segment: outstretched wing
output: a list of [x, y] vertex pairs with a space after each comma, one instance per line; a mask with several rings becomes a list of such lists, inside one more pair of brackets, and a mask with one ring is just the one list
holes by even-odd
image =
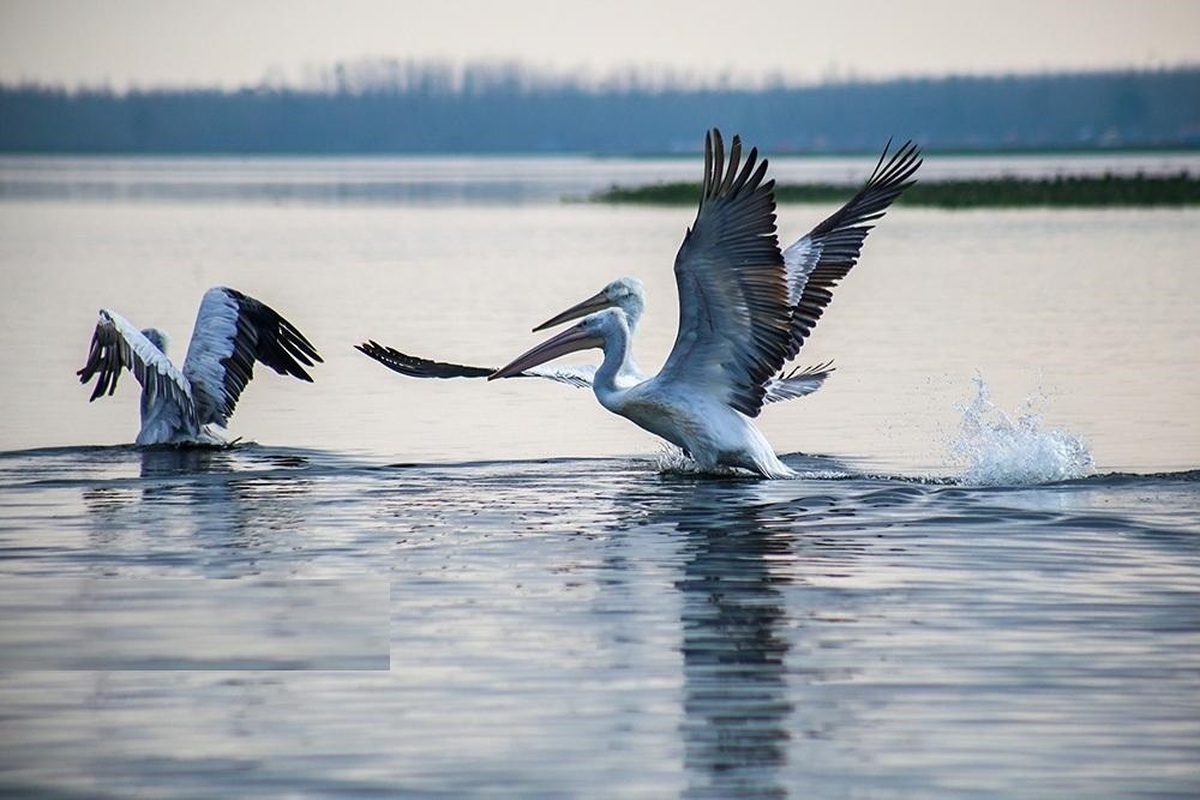
[[188, 380], [152, 342], [130, 322], [115, 312], [101, 308], [97, 324], [94, 330], [86, 363], [76, 374], [84, 385], [96, 376], [96, 383], [89, 402], [107, 394], [114, 394], [122, 369], [129, 369], [150, 398], [169, 396], [186, 419], [196, 420], [196, 413]]
[[673, 348], [655, 381], [693, 386], [751, 417], [760, 413], [766, 382], [785, 362], [792, 316], [785, 270], [775, 231], [774, 181], [763, 181], [768, 162], [757, 163], [757, 151], [752, 148], [743, 167], [740, 140], [734, 136], [726, 169], [724, 146], [717, 129], [706, 138], [703, 190], [696, 221], [685, 237], [674, 262], [680, 306], [679, 330]]
[[794, 308], [786, 359], [795, 357], [832, 298], [831, 290], [857, 262], [865, 239], [873, 226], [871, 222], [880, 218], [899, 195], [916, 181], [911, 178], [922, 163], [919, 148], [910, 140], [888, 159], [889, 141], [868, 181], [847, 203], [804, 236], [783, 251], [786, 266], [790, 300]]
[[764, 403], [770, 403], [802, 397], [815, 392], [821, 387], [827, 378], [834, 370], [831, 361], [803, 369], [796, 368], [786, 373], [781, 373], [767, 382]]
[[406, 354], [391, 347], [382, 345], [372, 340], [354, 347], [369, 357], [400, 374], [417, 378], [484, 378], [493, 373], [493, 369], [436, 361]]
[[253, 376], [253, 364], [258, 361], [278, 372], [311, 382], [312, 378], [304, 368], [322, 361], [315, 348], [295, 326], [267, 305], [238, 291], [225, 287], [216, 287], [207, 291], [202, 300], [182, 371], [190, 382], [200, 422], [226, 425], [242, 392]]
[[[417, 378], [485, 378], [493, 373], [495, 369], [441, 362], [410, 355], [371, 340], [366, 343], [355, 345], [356, 349], [399, 374]], [[524, 371], [513, 377], [540, 377], [580, 388], [590, 387], [595, 370], [593, 365], [563, 366], [552, 368], [536, 367]]]

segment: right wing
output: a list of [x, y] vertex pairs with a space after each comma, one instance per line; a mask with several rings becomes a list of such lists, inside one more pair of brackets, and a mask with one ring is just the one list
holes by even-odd
[[281, 374], [290, 375], [306, 382], [313, 382], [305, 368], [322, 361], [315, 348], [295, 326], [272, 308], [249, 296], [227, 287], [214, 287], [206, 292], [201, 302], [183, 369], [195, 393], [200, 418], [204, 424], [215, 422], [225, 428], [243, 391], [252, 378], [254, 363], [261, 363]]
[[863, 187], [839, 209], [783, 251], [789, 290], [789, 300], [794, 308], [791, 324], [791, 335], [787, 351], [787, 361], [796, 356], [832, 298], [832, 289], [858, 261], [864, 242], [874, 223], [883, 216], [890, 206], [904, 191], [915, 183], [913, 176], [922, 163], [920, 149], [910, 140], [889, 157], [890, 140], [880, 157], [875, 169]]
[[[370, 340], [366, 343], [355, 345], [356, 349], [378, 362], [398, 373], [415, 378], [485, 378], [493, 373], [495, 369], [436, 361], [406, 354], [395, 349]], [[513, 377], [536, 377], [551, 380], [580, 388], [590, 388], [596, 367], [591, 364], [577, 366], [535, 367], [524, 371]]]
[[114, 392], [122, 370], [129, 369], [150, 397], [169, 396], [182, 411], [184, 416], [194, 423], [196, 419], [195, 407], [189, 383], [185, 377], [155, 345], [130, 322], [115, 312], [101, 309], [93, 335], [87, 360], [83, 368], [77, 371], [81, 383], [86, 384], [95, 376], [97, 381], [89, 401]]

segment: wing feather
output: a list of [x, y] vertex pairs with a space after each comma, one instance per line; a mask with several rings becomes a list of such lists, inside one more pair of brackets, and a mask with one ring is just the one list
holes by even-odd
[[188, 380], [152, 342], [130, 322], [115, 312], [101, 308], [97, 324], [94, 330], [86, 363], [77, 373], [81, 383], [86, 384], [95, 376], [97, 380], [89, 402], [115, 391], [122, 370], [129, 369], [150, 399], [162, 396], [168, 396], [181, 411], [184, 421], [195, 424], [196, 411]]
[[367, 343], [357, 344], [355, 348], [369, 357], [400, 374], [417, 378], [484, 378], [493, 373], [494, 369], [436, 361], [406, 354], [391, 347], [382, 345], [370, 339]]
[[831, 361], [802, 369], [796, 368], [786, 373], [781, 373], [767, 382], [764, 402], [771, 403], [801, 397], [811, 394], [819, 389], [834, 370]]
[[727, 165], [722, 137], [715, 128], [706, 138], [704, 183], [696, 221], [685, 237], [674, 262], [680, 305], [680, 323], [673, 349], [657, 379], [702, 387], [742, 413], [755, 417], [762, 407], [766, 381], [783, 365], [790, 334], [792, 313], [783, 261], [775, 231], [774, 180], [764, 181], [767, 165], [753, 148], [742, 164], [740, 138], [732, 139]]
[[786, 358], [790, 359], [796, 356], [832, 298], [832, 289], [857, 262], [865, 239], [873, 227], [872, 222], [881, 218], [893, 202], [909, 187], [915, 183], [913, 176], [922, 163], [919, 147], [909, 140], [888, 159], [889, 141], [868, 181], [847, 203], [786, 249], [783, 254], [787, 269], [790, 296], [794, 309]]
[[201, 302], [183, 370], [191, 383], [201, 421], [226, 426], [243, 391], [253, 377], [254, 362], [260, 362], [276, 371], [309, 382], [313, 380], [304, 368], [322, 360], [315, 348], [295, 326], [270, 307], [258, 300], [228, 287], [214, 287], [206, 292]]
[[597, 368], [595, 364], [584, 364], [580, 365], [561, 365], [553, 367], [538, 366], [527, 369], [512, 377], [530, 377], [541, 378], [578, 388], [590, 388], [593, 384], [595, 372]]

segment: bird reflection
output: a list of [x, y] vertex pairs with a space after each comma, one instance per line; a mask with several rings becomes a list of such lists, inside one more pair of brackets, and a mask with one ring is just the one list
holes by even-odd
[[747, 502], [748, 482], [699, 481], [678, 486], [679, 493], [666, 499], [671, 507], [650, 511], [654, 522], [671, 524], [683, 537], [683, 568], [676, 585], [683, 597], [681, 616], [684, 671], [684, 717], [682, 731], [689, 784], [685, 797], [742, 798], [781, 797], [788, 795], [780, 776], [788, 757], [789, 718], [793, 710], [786, 685], [787, 613], [780, 587], [792, 579], [772, 564], [791, 562], [790, 530], [770, 521], [769, 507]]
[[139, 449], [141, 460], [141, 478], [146, 479], [195, 475], [199, 473], [228, 473], [234, 470], [233, 448], [219, 447], [150, 446]]
[[[829, 682], [850, 680], [855, 670], [824, 651], [825, 628], [812, 622], [827, 611], [831, 595], [819, 588], [833, 575], [846, 573], [865, 551], [860, 538], [840, 533], [858, 527], [862, 496], [848, 484], [804, 481], [774, 482], [666, 477], [651, 490], [627, 490], [614, 505], [616, 529], [670, 535], [678, 541], [676, 588], [680, 595], [681, 648], [683, 667], [683, 712], [680, 727], [688, 798], [772, 798], [798, 796], [795, 776], [804, 772], [804, 764], [788, 763], [799, 754], [820, 760], [843, 726], [854, 726], [851, 709], [840, 706], [822, 690]], [[858, 612], [839, 606], [839, 614], [852, 621]], [[824, 473], [829, 464], [814, 464]]]
[[786, 692], [785, 665], [788, 643], [782, 632], [785, 616], [781, 597], [763, 556], [782, 545], [779, 539], [758, 536], [751, 511], [726, 522], [745, 527], [709, 527], [703, 522], [687, 531], [692, 538], [690, 557], [678, 587], [685, 595], [682, 617], [685, 690], [685, 765], [693, 781], [686, 796], [774, 797], [786, 795], [777, 775], [787, 756], [787, 717], [793, 709]]
[[[162, 552], [164, 541], [175, 538], [184, 549], [200, 548], [201, 559], [190, 562], [215, 577], [256, 573], [259, 558], [271, 553], [290, 553], [294, 550], [288, 534], [303, 529], [312, 483], [296, 472], [307, 465], [305, 459], [248, 446], [233, 448], [178, 447], [144, 447], [130, 452], [139, 460], [138, 478], [130, 480], [115, 479], [84, 489], [83, 500], [91, 514], [94, 542], [115, 557], [120, 552], [143, 554], [148, 550]], [[153, 548], [144, 547], [143, 537], [156, 540]], [[136, 565], [152, 567], [139, 554]], [[170, 565], [165, 561], [156, 567], [164, 572]]]

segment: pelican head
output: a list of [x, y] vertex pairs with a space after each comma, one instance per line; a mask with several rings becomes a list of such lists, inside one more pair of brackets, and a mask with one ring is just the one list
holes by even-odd
[[142, 329], [141, 333], [160, 351], [165, 355], [167, 351], [169, 340], [166, 334], [162, 330], [155, 328]]
[[488, 376], [488, 380], [511, 377], [531, 368], [568, 353], [591, 348], [603, 348], [615, 328], [628, 328], [624, 314], [616, 309], [609, 308], [584, 317], [579, 323], [561, 332], [516, 358], [510, 363]]
[[645, 303], [644, 288], [641, 281], [632, 277], [622, 277], [611, 282], [597, 293], [544, 322], [532, 330], [539, 331], [607, 308], [616, 307], [624, 312], [631, 328], [635, 327], [644, 310]]

